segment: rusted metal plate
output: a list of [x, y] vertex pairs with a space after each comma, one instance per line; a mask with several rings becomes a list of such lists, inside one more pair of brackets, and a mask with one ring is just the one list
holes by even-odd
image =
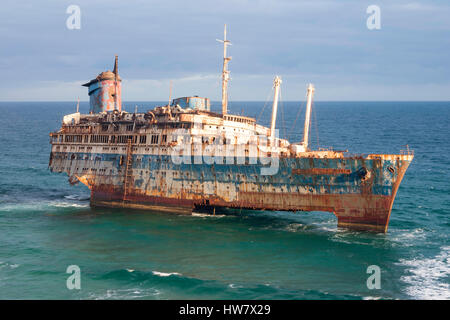
[[313, 168], [309, 169], [294, 169], [292, 170], [292, 174], [301, 175], [333, 175], [346, 174], [350, 174], [351, 170], [347, 169], [343, 169], [323, 168]]

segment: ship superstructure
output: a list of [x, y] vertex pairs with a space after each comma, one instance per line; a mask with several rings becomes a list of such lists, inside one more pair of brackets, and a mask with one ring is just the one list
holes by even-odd
[[142, 113], [123, 111], [121, 103], [121, 80], [118, 73], [118, 60], [116, 55], [114, 70], [103, 72], [86, 84], [90, 98], [90, 114], [73, 113], [64, 117], [61, 129], [50, 134], [52, 147], [49, 164], [51, 171], [68, 173], [70, 183], [83, 182], [91, 191], [91, 206], [129, 207], [189, 214], [194, 210], [213, 214], [231, 209], [248, 210], [302, 211], [331, 211], [338, 217], [338, 226], [359, 229], [386, 232], [394, 199], [403, 176], [413, 158], [412, 152], [408, 150], [395, 155], [381, 154], [357, 155], [331, 150], [310, 150], [308, 143], [311, 111], [314, 92], [314, 85], [308, 85], [303, 141], [295, 143], [279, 138], [275, 126], [281, 77], [274, 78], [274, 95], [270, 128], [258, 124], [254, 118], [229, 114], [227, 109], [228, 101], [227, 86], [229, 79], [227, 47], [230, 43], [224, 31], [224, 57], [222, 73], [222, 114], [211, 111], [209, 99], [196, 96], [173, 99], [167, 104]]

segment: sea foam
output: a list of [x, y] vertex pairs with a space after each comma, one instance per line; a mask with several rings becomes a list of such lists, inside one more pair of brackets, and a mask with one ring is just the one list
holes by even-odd
[[407, 294], [415, 298], [425, 300], [432, 300], [436, 299], [443, 300], [450, 300], [450, 285], [448, 281], [450, 274], [450, 246], [441, 247], [441, 252], [433, 258], [407, 260], [401, 259], [399, 265], [408, 266], [407, 275], [402, 276], [400, 280], [406, 283], [408, 286], [405, 290]]

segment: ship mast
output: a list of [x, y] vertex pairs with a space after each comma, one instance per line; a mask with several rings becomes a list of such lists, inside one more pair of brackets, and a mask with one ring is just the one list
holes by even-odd
[[113, 71], [114, 75], [114, 110], [118, 110], [117, 101], [117, 87], [118, 69], [118, 57], [119, 56], [115, 55], [115, 62]]
[[280, 77], [276, 76], [274, 79], [274, 95], [272, 113], [271, 123], [270, 134], [270, 139], [273, 145], [273, 143], [275, 135], [275, 129], [277, 113], [277, 112], [279, 93], [280, 86], [282, 82]]
[[218, 41], [223, 43], [224, 47], [223, 69], [222, 72], [222, 113], [223, 115], [227, 114], [228, 97], [228, 93], [227, 93], [229, 77], [229, 72], [227, 68], [228, 62], [232, 59], [231, 57], [227, 57], [227, 46], [232, 44], [231, 43], [230, 41], [226, 39], [226, 25], [225, 23], [224, 30], [224, 38], [223, 40], [215, 39]]
[[307, 94], [307, 102], [305, 118], [304, 130], [303, 145], [306, 152], [308, 148], [309, 136], [310, 120], [312, 101], [314, 93], [314, 86], [311, 84], [308, 85]]

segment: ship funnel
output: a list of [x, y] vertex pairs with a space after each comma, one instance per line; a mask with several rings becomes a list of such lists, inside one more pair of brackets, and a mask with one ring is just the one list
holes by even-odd
[[116, 54], [113, 72], [109, 70], [101, 73], [94, 79], [82, 85], [88, 88], [88, 92], [90, 99], [90, 113], [94, 113], [118, 111], [121, 112], [121, 79], [118, 73], [118, 57]]

